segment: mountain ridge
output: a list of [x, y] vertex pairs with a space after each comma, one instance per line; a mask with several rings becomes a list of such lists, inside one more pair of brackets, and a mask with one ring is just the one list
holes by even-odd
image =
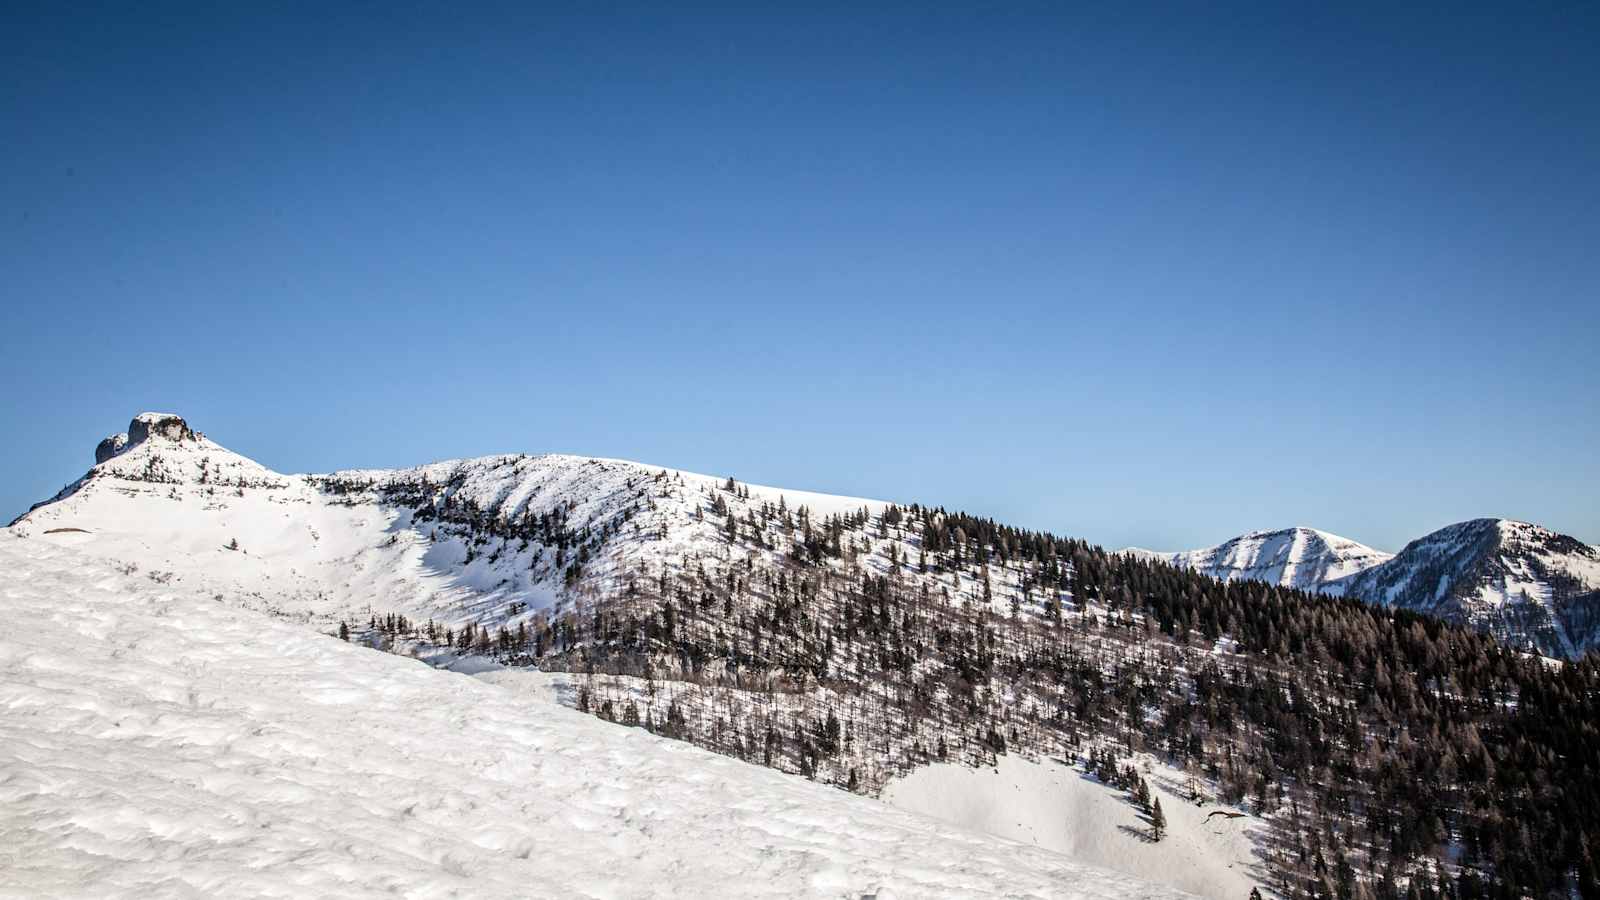
[[1323, 586], [1328, 593], [1356, 597], [1379, 605], [1412, 610], [1489, 631], [1516, 645], [1551, 656], [1573, 658], [1600, 646], [1600, 548], [1532, 523], [1509, 519], [1479, 518], [1446, 526], [1411, 542], [1390, 560]]
[[1210, 548], [1172, 553], [1130, 547], [1118, 552], [1192, 569], [1222, 580], [1256, 580], [1317, 593], [1352, 597], [1383, 606], [1412, 610], [1485, 630], [1513, 645], [1554, 657], [1573, 658], [1600, 646], [1600, 548], [1532, 523], [1511, 519], [1484, 517], [1446, 525], [1410, 542], [1396, 555], [1376, 550], [1346, 538], [1303, 527], [1246, 533]]
[[[582, 580], [565, 553], [578, 532], [621, 528], [618, 517], [643, 511], [657, 529], [655, 541], [636, 535], [628, 547], [580, 564], [605, 576], [592, 590], [615, 589], [625, 577], [625, 555], [646, 552], [651, 560], [718, 539], [703, 518], [728, 479], [627, 460], [567, 454], [501, 454], [453, 459], [396, 469], [349, 468], [322, 474], [283, 475], [214, 442], [175, 413], [140, 413], [125, 431], [100, 441], [90, 471], [12, 522], [13, 527], [50, 520], [71, 528], [63, 517], [73, 513], [72, 498], [91, 486], [104, 484], [123, 497], [201, 489], [218, 545], [244, 540], [246, 548], [285, 547], [292, 535], [222, 534], [227, 528], [252, 532], [224, 512], [258, 504], [262, 497], [327, 513], [327, 497], [360, 494], [381, 505], [399, 499], [415, 505], [436, 491], [439, 515], [472, 533], [446, 537], [447, 546], [405, 550], [394, 536], [417, 525], [415, 511], [382, 523], [391, 540], [386, 549], [345, 545], [342, 553], [319, 553], [327, 577], [343, 577], [328, 564], [356, 557], [370, 577], [370, 595], [411, 597], [413, 613], [445, 608], [465, 590], [500, 598], [525, 595], [555, 606], [562, 588]], [[1445, 526], [1391, 554], [1325, 531], [1303, 526], [1247, 532], [1213, 547], [1169, 553], [1128, 547], [1121, 552], [1197, 571], [1223, 581], [1246, 579], [1418, 611], [1481, 628], [1519, 647], [1569, 659], [1600, 646], [1600, 549], [1533, 524], [1507, 519], [1481, 518]], [[880, 513], [894, 505], [884, 501], [739, 483], [750, 504], [779, 504], [820, 517]], [[334, 516], [326, 528], [309, 527], [316, 545], [340, 545], [338, 534], [364, 534], [372, 520]], [[504, 565], [504, 548], [479, 553], [465, 543], [482, 539], [479, 528], [520, 535], [513, 565]], [[665, 510], [657, 509], [649, 483], [669, 478], [685, 492]], [[302, 581], [301, 592], [318, 593], [317, 564], [298, 559], [290, 579]], [[554, 552], [525, 559], [535, 518]], [[119, 508], [99, 530], [138, 520], [133, 506], [115, 499], [106, 505]], [[575, 515], [573, 535], [557, 535], [548, 517], [559, 513], [564, 523]], [[176, 529], [195, 542], [195, 516]], [[1424, 590], [1424, 575], [1447, 580]]]

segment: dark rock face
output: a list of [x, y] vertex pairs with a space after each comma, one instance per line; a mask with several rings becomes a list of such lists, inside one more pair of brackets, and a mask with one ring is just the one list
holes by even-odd
[[120, 433], [105, 438], [97, 446], [95, 450], [95, 460], [96, 466], [116, 456], [128, 444], [128, 434]]
[[195, 435], [182, 417], [176, 415], [144, 413], [134, 418], [128, 427], [128, 444], [141, 443], [153, 435], [174, 441], [195, 440]]

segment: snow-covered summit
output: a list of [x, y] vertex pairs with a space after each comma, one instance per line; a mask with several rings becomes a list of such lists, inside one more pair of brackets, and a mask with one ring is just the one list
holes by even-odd
[[[105, 477], [115, 480], [173, 484], [242, 485], [261, 485], [284, 486], [285, 477], [210, 440], [203, 434], [192, 429], [184, 418], [176, 414], [147, 412], [134, 417], [127, 431], [107, 438], [96, 449], [96, 465], [85, 478]], [[116, 449], [108, 455], [103, 454], [109, 443]]]
[[[29, 520], [42, 521], [83, 513], [95, 517], [99, 499], [111, 493], [127, 496], [155, 493], [164, 489], [167, 497], [176, 499], [182, 486], [202, 486], [209, 495], [224, 487], [242, 492], [246, 488], [284, 489], [291, 480], [219, 445], [190, 428], [184, 417], [172, 413], [144, 412], [134, 417], [125, 431], [108, 436], [95, 447], [95, 465], [48, 500], [40, 502], [10, 524], [15, 527]], [[148, 522], [147, 516], [138, 515], [122, 524], [136, 528]], [[59, 506], [70, 498], [77, 498], [72, 504]]]
[[169, 413], [144, 412], [134, 417], [126, 431], [109, 436], [101, 441], [95, 451], [95, 460], [97, 465], [105, 462], [132, 447], [143, 443], [152, 437], [173, 442], [194, 441], [199, 438], [189, 427], [183, 417]]
[[1193, 569], [1224, 581], [1238, 579], [1257, 580], [1292, 588], [1315, 591], [1327, 582], [1353, 574], [1388, 560], [1392, 555], [1337, 535], [1307, 527], [1294, 527], [1286, 529], [1255, 531], [1236, 537], [1214, 547], [1169, 553], [1131, 548], [1122, 552], [1161, 560], [1179, 567]]
[[1482, 518], [1449, 525], [1409, 543], [1392, 560], [1324, 586], [1328, 592], [1358, 597], [1372, 603], [1414, 610], [1489, 630], [1508, 642], [1552, 656], [1571, 657], [1600, 646], [1600, 549], [1535, 524], [1510, 519]]

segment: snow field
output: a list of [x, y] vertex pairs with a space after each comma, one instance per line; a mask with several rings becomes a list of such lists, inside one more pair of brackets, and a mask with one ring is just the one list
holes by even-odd
[[1258, 884], [1265, 889], [1269, 879], [1254, 847], [1265, 838], [1265, 823], [1254, 817], [1229, 817], [1232, 810], [1212, 804], [1198, 806], [1186, 799], [1184, 788], [1189, 776], [1142, 754], [1137, 765], [1155, 796], [1159, 797], [1169, 826], [1161, 842], [1150, 841], [1148, 821], [1125, 792], [1103, 784], [1080, 768], [1052, 760], [1030, 761], [1017, 756], [1002, 756], [995, 767], [972, 768], [945, 763], [924, 767], [891, 782], [882, 793], [883, 801], [895, 807], [1061, 853], [1077, 861], [1164, 884], [1206, 897], [1243, 898]]

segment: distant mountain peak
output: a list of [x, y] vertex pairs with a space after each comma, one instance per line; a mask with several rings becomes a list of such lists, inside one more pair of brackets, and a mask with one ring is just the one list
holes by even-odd
[[1249, 532], [1210, 548], [1172, 553], [1130, 548], [1123, 553], [1161, 560], [1224, 580], [1257, 580], [1299, 589], [1357, 598], [1373, 604], [1408, 609], [1489, 631], [1511, 644], [1550, 656], [1570, 658], [1600, 646], [1600, 549], [1533, 523], [1508, 518], [1480, 517], [1447, 525], [1409, 543], [1397, 554], [1389, 554], [1330, 533], [1302, 526]]
[[1326, 590], [1381, 605], [1408, 609], [1491, 631], [1510, 643], [1551, 656], [1572, 657], [1600, 646], [1600, 549], [1536, 524], [1511, 519], [1481, 518], [1451, 524], [1413, 541], [1390, 561], [1325, 586]]
[[1328, 581], [1350, 575], [1387, 560], [1391, 555], [1341, 536], [1304, 526], [1252, 531], [1209, 548], [1168, 553], [1131, 548], [1124, 552], [1161, 559], [1179, 567], [1193, 569], [1225, 581], [1238, 579], [1255, 580], [1306, 590], [1315, 590]]

